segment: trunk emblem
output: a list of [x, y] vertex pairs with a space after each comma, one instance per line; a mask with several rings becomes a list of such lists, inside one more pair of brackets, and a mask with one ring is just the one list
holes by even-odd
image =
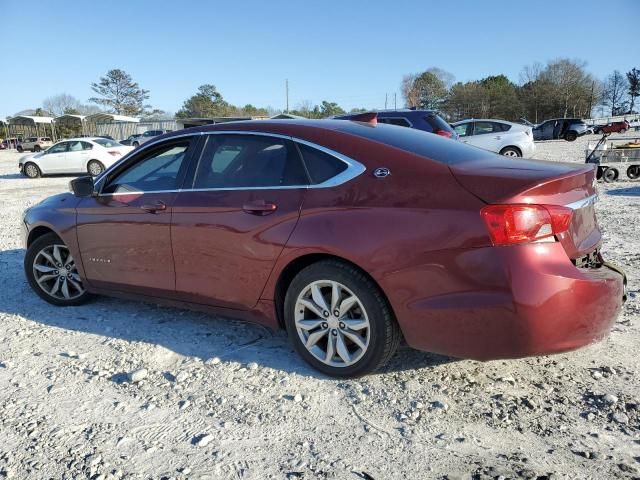
[[390, 175], [391, 173], [389, 169], [385, 167], [378, 167], [380, 168], [376, 168], [373, 172], [373, 175], [377, 178], [384, 178]]

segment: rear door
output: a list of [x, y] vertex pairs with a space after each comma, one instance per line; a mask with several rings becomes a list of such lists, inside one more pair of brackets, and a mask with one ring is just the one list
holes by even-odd
[[474, 121], [473, 135], [466, 139], [468, 144], [494, 152], [499, 152], [502, 144], [501, 129], [497, 123], [486, 121]]
[[256, 305], [273, 267], [298, 220], [308, 180], [296, 147], [288, 138], [268, 135], [253, 135], [245, 133], [207, 134], [205, 147], [195, 170], [192, 185], [179, 193], [174, 204], [171, 231], [176, 272], [176, 290], [182, 300], [244, 310]]
[[70, 172], [86, 172], [86, 164], [90, 159], [91, 147], [92, 147], [90, 143], [82, 141], [70, 141], [67, 156], [67, 164]]
[[77, 208], [77, 234], [86, 278], [93, 287], [119, 291], [129, 291], [156, 296], [172, 296], [175, 292], [175, 272], [171, 246], [170, 229], [171, 213], [178, 190], [184, 180], [191, 155], [196, 147], [197, 136], [171, 139], [149, 148], [144, 148], [122, 165], [98, 182], [99, 195], [82, 199]]

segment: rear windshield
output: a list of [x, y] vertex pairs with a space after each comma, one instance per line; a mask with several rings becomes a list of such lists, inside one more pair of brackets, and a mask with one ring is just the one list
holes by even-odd
[[443, 130], [449, 132], [453, 132], [452, 127], [442, 118], [435, 114], [427, 114], [424, 118], [432, 127], [434, 132], [439, 130]]
[[[456, 140], [444, 138], [438, 135], [411, 128], [398, 127], [390, 125], [379, 124], [374, 127], [356, 122], [346, 122], [338, 129], [344, 132], [378, 142], [449, 165], [465, 162], [485, 159], [493, 154], [477, 148], [472, 148]], [[452, 128], [447, 123], [448, 129]]]
[[112, 140], [107, 139], [103, 138], [97, 138], [93, 139], [93, 141], [98, 144], [104, 147], [109, 148], [117, 147], [121, 146], [121, 144]]

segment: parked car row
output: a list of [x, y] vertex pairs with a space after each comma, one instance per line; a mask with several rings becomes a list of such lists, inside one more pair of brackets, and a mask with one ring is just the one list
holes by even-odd
[[124, 145], [129, 145], [137, 148], [139, 146], [156, 137], [170, 132], [172, 130], [150, 130], [140, 134], [134, 134], [123, 140], [119, 142]]

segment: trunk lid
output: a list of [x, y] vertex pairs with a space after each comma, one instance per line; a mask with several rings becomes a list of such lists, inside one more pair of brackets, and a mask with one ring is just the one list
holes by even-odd
[[467, 190], [483, 201], [489, 204], [535, 204], [568, 206], [573, 209], [572, 222], [569, 231], [557, 236], [570, 258], [578, 258], [594, 251], [601, 241], [601, 233], [596, 220], [594, 205], [597, 198], [596, 173], [594, 165], [561, 163], [521, 159], [516, 160], [496, 155], [477, 161], [461, 162], [450, 166], [451, 171], [459, 183]]

